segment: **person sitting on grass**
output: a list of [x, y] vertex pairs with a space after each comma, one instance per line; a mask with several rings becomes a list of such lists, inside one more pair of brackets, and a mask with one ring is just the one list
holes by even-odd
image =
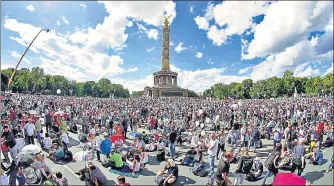
[[112, 150], [111, 153], [109, 161], [111, 164], [111, 168], [114, 169], [121, 169], [123, 166], [122, 156], [119, 154], [114, 151], [116, 150]]
[[131, 186], [128, 182], [127, 184], [124, 176], [119, 176], [117, 177], [118, 183], [117, 182], [116, 186]]
[[175, 183], [178, 177], [178, 171], [179, 171], [178, 167], [175, 163], [173, 159], [169, 159], [167, 162], [167, 164], [164, 168], [164, 169], [158, 172], [157, 171], [157, 176], [166, 176], [166, 177], [163, 184], [164, 186], [168, 184], [172, 184]]

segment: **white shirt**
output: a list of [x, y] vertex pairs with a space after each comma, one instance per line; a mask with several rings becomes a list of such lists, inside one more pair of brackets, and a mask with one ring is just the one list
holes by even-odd
[[43, 144], [45, 149], [51, 149], [51, 145], [52, 141], [50, 137], [45, 138], [43, 140]]
[[20, 151], [25, 145], [25, 140], [23, 138], [14, 139], [16, 140], [16, 143], [15, 148]]
[[163, 142], [159, 143], [157, 143], [157, 149], [160, 150], [165, 150], [165, 146]]
[[4, 185], [8, 186], [9, 184], [9, 179], [7, 175], [5, 173], [3, 176], [2, 174], [0, 178], [1, 180], [1, 184], [0, 185], [4, 186], [2, 185]]
[[96, 136], [93, 141], [93, 145], [97, 148], [99, 148], [101, 143], [100, 137], [98, 136]]
[[61, 136], [62, 141], [66, 143], [67, 145], [69, 143], [69, 139], [67, 134], [64, 132]]
[[27, 123], [27, 125], [26, 123], [24, 127], [27, 132], [28, 136], [33, 136], [34, 132], [36, 129], [35, 130], [35, 125], [30, 123]]
[[191, 143], [191, 145], [196, 146], [197, 146], [199, 141], [199, 137], [197, 135], [193, 135], [195, 136], [192, 136]]
[[95, 128], [91, 128], [90, 130], [90, 134], [93, 135], [95, 135]]
[[216, 156], [218, 148], [218, 140], [217, 139], [213, 140], [211, 139], [209, 143], [211, 147], [212, 146], [214, 147], [212, 149], [208, 149], [208, 154], [211, 156]]

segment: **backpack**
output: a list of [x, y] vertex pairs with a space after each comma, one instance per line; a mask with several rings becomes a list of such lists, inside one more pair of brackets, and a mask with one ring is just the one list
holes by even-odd
[[288, 140], [292, 141], [296, 139], [297, 139], [297, 135], [295, 131], [294, 130], [290, 130], [290, 139]]
[[71, 151], [67, 150], [64, 152], [64, 158], [62, 158], [66, 161], [72, 161], [73, 159], [73, 155]]
[[256, 177], [255, 177], [254, 173], [249, 173], [247, 174], [245, 179], [248, 181], [256, 181]]
[[242, 172], [243, 174], [247, 174], [250, 173], [251, 170], [253, 165], [253, 159], [250, 157], [244, 157], [242, 164]]
[[79, 141], [83, 143], [88, 141], [87, 135], [80, 133], [78, 136]]
[[209, 173], [210, 172], [206, 169], [201, 169], [203, 170], [199, 171], [197, 175], [201, 177], [206, 177]]
[[162, 174], [162, 176], [158, 176], [155, 178], [155, 182], [159, 185], [157, 186], [163, 186], [163, 184], [165, 180], [166, 176], [165, 178]]
[[196, 175], [198, 175], [199, 172], [204, 168], [204, 164], [202, 163], [197, 164], [192, 170], [192, 173]]
[[258, 142], [257, 140], [256, 148], [262, 148], [262, 141], [260, 139]]
[[255, 129], [253, 132], [253, 137], [254, 139], [259, 140], [260, 138], [260, 133], [258, 129]]
[[268, 157], [264, 163], [264, 166], [267, 168], [271, 167], [273, 164], [274, 158], [277, 157], [275, 156], [279, 154], [275, 153], [270, 153]]

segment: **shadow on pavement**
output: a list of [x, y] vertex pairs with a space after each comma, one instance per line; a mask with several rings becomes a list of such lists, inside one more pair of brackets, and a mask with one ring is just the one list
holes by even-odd
[[323, 177], [325, 172], [327, 171], [323, 170], [322, 171], [318, 172], [320, 171], [316, 171], [308, 172], [303, 176], [304, 178], [312, 183], [317, 180], [318, 180]]
[[156, 176], [155, 172], [151, 171], [147, 169], [143, 169], [140, 174], [140, 176]]
[[68, 146], [69, 148], [75, 146], [77, 146], [81, 143], [77, 140], [76, 140], [69, 136], [68, 139], [69, 137], [69, 142]]
[[177, 183], [172, 184], [175, 185], [179, 185], [177, 186], [181, 185], [185, 185], [196, 184], [196, 180], [195, 182], [193, 179], [183, 176], [179, 176], [176, 182]]
[[111, 180], [107, 180], [107, 185], [116, 185], [115, 181]]

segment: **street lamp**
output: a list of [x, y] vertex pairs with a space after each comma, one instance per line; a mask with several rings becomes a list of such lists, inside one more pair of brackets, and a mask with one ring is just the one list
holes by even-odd
[[39, 35], [42, 31], [44, 31], [48, 33], [51, 31], [48, 29], [41, 29], [38, 33], [34, 38], [25, 51], [21, 57], [14, 70], [10, 78], [8, 83], [8, 87], [9, 87], [16, 72], [19, 65], [26, 53], [29, 49], [31, 45], [32, 45], [35, 40]]

